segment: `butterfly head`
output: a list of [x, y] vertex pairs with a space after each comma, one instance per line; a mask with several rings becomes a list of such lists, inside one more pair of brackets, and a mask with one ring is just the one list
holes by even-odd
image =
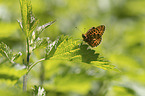
[[82, 37], [85, 42], [87, 42], [87, 37], [83, 34], [82, 33]]

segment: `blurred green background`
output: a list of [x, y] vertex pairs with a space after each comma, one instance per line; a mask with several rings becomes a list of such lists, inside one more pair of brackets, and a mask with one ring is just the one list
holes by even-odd
[[[145, 17], [145, 0], [32, 0], [32, 7], [33, 13], [39, 20], [41, 25], [54, 20], [58, 20], [56, 22], [41, 34], [41, 37], [49, 37], [53, 42], [59, 35], [63, 34], [71, 36], [75, 39], [82, 39], [81, 34], [87, 32], [87, 30], [94, 26], [96, 27], [102, 24], [106, 26], [106, 29], [101, 44], [97, 47], [93, 49], [109, 60], [120, 72], [110, 71], [106, 71], [98, 68], [94, 68], [86, 65], [72, 64], [65, 62], [43, 62], [43, 64], [39, 64], [34, 68], [29, 76], [28, 83], [28, 90], [31, 91], [33, 85], [39, 85], [43, 84], [43, 86], [49, 96], [144, 96], [145, 92], [145, 54]], [[24, 46], [25, 42], [24, 35], [20, 29], [18, 24], [16, 20], [21, 19], [20, 14], [20, 9], [19, 0], [0, 0], [0, 41], [5, 43], [16, 52], [17, 51], [21, 51], [25, 52]], [[32, 55], [31, 61], [33, 61], [41, 58], [42, 54], [41, 55], [39, 50]], [[44, 76], [41, 75], [43, 72]]]

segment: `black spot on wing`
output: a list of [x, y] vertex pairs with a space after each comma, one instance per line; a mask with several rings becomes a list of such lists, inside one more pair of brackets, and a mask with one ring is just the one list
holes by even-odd
[[96, 28], [96, 33], [100, 32], [98, 28]]

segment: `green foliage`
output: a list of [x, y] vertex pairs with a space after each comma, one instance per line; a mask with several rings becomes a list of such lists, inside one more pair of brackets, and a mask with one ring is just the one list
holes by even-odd
[[[74, 62], [85, 64], [89, 64], [99, 68], [101, 68], [105, 70], [116, 70], [115, 67], [115, 66], [109, 64], [109, 63], [104, 57], [100, 57], [99, 54], [100, 53], [95, 53], [95, 50], [89, 49], [89, 46], [87, 45], [82, 45], [80, 40], [75, 40], [69, 37], [65, 36], [61, 36], [58, 40], [59, 41], [55, 41], [55, 44], [52, 45], [51, 50], [49, 47], [46, 52], [50, 53], [48, 54], [47, 59], [52, 60], [64, 60]], [[49, 52], [48, 51], [49, 49]]]
[[[81, 43], [77, 41], [79, 40], [76, 40], [76, 41], [71, 38], [70, 38], [66, 36], [61, 36], [57, 42], [55, 43], [58, 43], [53, 45], [55, 46], [52, 47], [52, 51], [50, 51], [50, 55], [50, 56], [48, 55], [48, 59], [49, 58], [51, 59], [50, 60], [54, 60], [52, 59], [57, 60], [61, 60], [59, 59], [64, 60], [68, 60], [68, 61], [72, 60], [72, 58], [76, 57], [78, 52], [78, 51], [79, 46], [77, 45]], [[54, 47], [56, 49], [53, 50]], [[49, 57], [51, 56], [53, 56], [51, 58]], [[51, 53], [53, 53], [55, 54], [51, 54]], [[57, 46], [59, 47], [56, 47]]]
[[[31, 1], [29, 0], [20, 0], [21, 11], [22, 23], [18, 20], [20, 26], [23, 32], [25, 33], [26, 37], [32, 37], [29, 39], [34, 39], [34, 41], [38, 38], [41, 33], [52, 24], [56, 21], [54, 21], [50, 22], [38, 27], [39, 20], [35, 18], [33, 14], [32, 13], [32, 8]], [[33, 30], [34, 32], [32, 35]], [[39, 28], [36, 28], [37, 27]]]
[[[8, 61], [7, 60], [13, 64], [15, 64], [14, 60], [15, 60], [20, 56], [23, 54], [19, 52], [20, 53], [14, 54], [13, 53], [9, 47], [5, 44], [2, 42], [0, 44], [0, 53], [7, 59], [4, 61]], [[1, 61], [0, 63], [2, 63]], [[3, 61], [3, 63], [4, 63], [4, 62]]]
[[[32, 12], [31, 0], [20, 0], [21, 13], [21, 17], [18, 21], [23, 32], [20, 32], [17, 25], [16, 20], [19, 16], [19, 6], [17, 0], [1, 0], [0, 11], [0, 41], [5, 42], [0, 44], [0, 65], [1, 69], [0, 80], [1, 83], [0, 88], [0, 94], [4, 96], [27, 95], [30, 95], [25, 92], [23, 94], [20, 90], [22, 89], [22, 75], [29, 73], [28, 80], [28, 91], [32, 94], [32, 86], [41, 84], [47, 93], [44, 95], [55, 96], [119, 96], [123, 95], [128, 96], [143, 96], [145, 87], [145, 73], [144, 69], [145, 55], [144, 56], [145, 51], [144, 28], [145, 24], [144, 11], [144, 5], [145, 1], [141, 0], [107, 0], [107, 2], [102, 0], [80, 0], [76, 1], [70, 0], [40, 0], [32, 0], [33, 4], [33, 13]], [[82, 41], [76, 39], [82, 39], [81, 34], [84, 33], [93, 26], [95, 27], [103, 23], [106, 27], [101, 44], [95, 48], [91, 48], [84, 44], [82, 44]], [[35, 87], [35, 94], [37, 94], [39, 87]], [[27, 59], [25, 59], [30, 57], [28, 65], [26, 68]], [[122, 72], [115, 72], [119, 70], [115, 69], [115, 65]], [[77, 26], [82, 32], [74, 29]], [[9, 85], [15, 85], [11, 89]], [[49, 26], [56, 22], [53, 26], [49, 27]], [[53, 21], [56, 17], [57, 22]], [[40, 17], [38, 20], [35, 16]], [[45, 23], [48, 21], [52, 21], [53, 22]], [[22, 52], [16, 53], [17, 50]], [[27, 55], [26, 51], [31, 54]], [[24, 44], [28, 45], [27, 48]], [[84, 32], [83, 28], [86, 28]], [[23, 53], [21, 57], [21, 53]]]
[[[21, 65], [14, 62], [22, 53], [19, 52], [19, 53], [13, 55], [13, 53], [9, 47], [5, 44], [4, 43], [0, 43], [0, 52], [6, 59], [1, 62], [0, 63], [5, 67], [1, 67], [1, 72], [0, 76], [4, 82], [8, 80], [10, 83], [10, 84], [14, 85], [18, 80], [22, 76], [30, 71], [23, 68], [27, 68], [31, 65], [29, 65], [29, 61], [30, 53], [31, 53], [36, 49], [42, 46], [47, 46], [49, 39], [47, 38], [39, 38], [39, 35], [48, 27], [55, 22], [55, 21], [47, 23], [39, 27], [38, 26], [38, 19], [35, 18], [32, 13], [32, 8], [30, 0], [20, 0], [21, 14], [22, 18], [22, 22], [18, 20], [18, 22], [21, 28], [25, 35], [27, 47], [26, 46], [27, 54], [27, 64], [23, 64], [26, 66], [21, 66]], [[13, 66], [9, 66], [9, 64], [6, 65], [8, 65], [7, 67], [2, 64], [8, 60], [11, 64], [12, 62]], [[15, 66], [19, 66], [20, 68], [21, 69], [17, 68], [15, 70]], [[18, 75], [19, 71], [21, 74]], [[36, 61], [35, 65], [37, 63]], [[32, 66], [33, 68], [33, 63]], [[9, 71], [10, 73], [7, 72]], [[23, 63], [25, 63], [24, 61]]]
[[53, 22], [50, 22], [38, 27], [36, 30], [35, 34], [35, 38], [34, 41], [38, 38], [43, 31], [55, 22], [56, 21], [51, 21]]
[[0, 85], [4, 84], [12, 86], [17, 83], [17, 82], [27, 71], [25, 68], [25, 66], [21, 66], [17, 64], [18, 65], [12, 66], [11, 66], [7, 64], [2, 64], [4, 65], [0, 65], [1, 70], [0, 71]]
[[[1, 63], [0, 66], [1, 70], [0, 71], [0, 85], [5, 84], [12, 86], [13, 85], [25, 74], [27, 70], [23, 68], [25, 68], [25, 66], [22, 66], [14, 62], [14, 60], [19, 59], [17, 58], [23, 54], [21, 53], [13, 54], [12, 50], [5, 44], [3, 42], [1, 43], [0, 44], [0, 52], [2, 55], [3, 56], [6, 58], [4, 59], [0, 62]], [[13, 65], [11, 65], [8, 63], [5, 62], [8, 61]]]
[[41, 37], [39, 37], [42, 32], [56, 21], [51, 21], [53, 22], [50, 22], [38, 27], [34, 32], [33, 30], [33, 35], [32, 33], [30, 40], [31, 38], [30, 46], [32, 49], [33, 52], [35, 49], [40, 47], [41, 46], [46, 45], [44, 46], [49, 45], [46, 43], [50, 42], [49, 38], [47, 37], [39, 38]]
[[60, 44], [61, 43], [62, 43], [64, 39], [68, 37], [63, 38], [65, 37], [63, 35], [61, 36], [56, 40], [49, 45], [46, 49], [46, 58], [48, 59], [53, 56], [57, 48]]
[[[44, 77], [49, 78], [53, 78], [54, 82], [53, 80], [52, 84], [50, 79], [50, 83], [46, 83], [43, 87], [49, 90], [55, 90], [58, 92], [66, 93], [67, 92], [75, 92], [83, 95], [88, 93], [88, 89], [89, 91], [91, 88], [91, 82], [96, 79], [94, 76], [95, 75], [91, 76], [88, 72], [88, 74], [85, 73], [86, 70], [90, 70], [90, 72], [98, 73], [99, 75], [98, 68], [100, 68], [106, 70], [113, 70], [118, 71], [115, 67], [115, 66], [110, 64], [105, 58], [98, 53], [95, 53], [95, 50], [91, 49], [90, 48], [88, 45], [82, 44], [82, 41], [78, 40], [74, 40], [73, 38], [66, 36], [61, 35], [58, 40], [53, 44], [51, 46], [46, 52], [50, 51], [49, 52], [47, 59], [47, 60], [45, 63], [45, 68], [47, 75]], [[99, 91], [98, 94], [100, 94]], [[82, 87], [83, 85], [83, 89]]]
[[30, 0], [20, 0], [21, 13], [22, 19], [22, 25], [23, 31], [27, 37], [31, 35], [29, 34], [32, 33], [34, 29], [33, 27], [35, 26], [36, 28], [36, 23], [38, 22], [34, 23], [36, 22], [31, 20], [33, 20], [32, 17], [32, 8]]
[[30, 93], [26, 92], [21, 92], [23, 91], [18, 88], [12, 87], [11, 87], [3, 85], [3, 86], [0, 87], [0, 92], [2, 96], [32, 96]]

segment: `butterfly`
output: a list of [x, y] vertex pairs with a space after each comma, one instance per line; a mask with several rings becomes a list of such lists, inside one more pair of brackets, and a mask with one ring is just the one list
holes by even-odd
[[105, 26], [103, 25], [101, 25], [97, 27], [93, 27], [86, 32], [86, 34], [82, 34], [83, 41], [87, 42], [91, 47], [95, 47], [99, 45], [101, 43], [102, 37], [103, 34], [105, 30]]

